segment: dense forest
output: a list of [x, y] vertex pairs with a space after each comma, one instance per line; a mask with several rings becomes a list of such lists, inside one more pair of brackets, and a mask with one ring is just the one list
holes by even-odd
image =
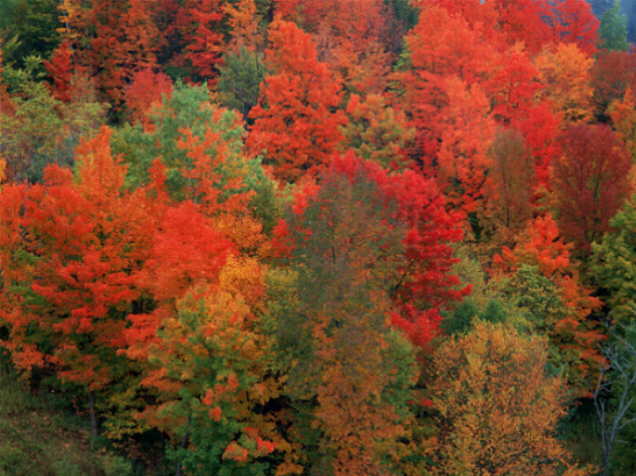
[[[0, 0], [0, 475], [439, 476], [636, 475], [636, 52], [636, 1], [529, 0]], [[70, 426], [41, 410], [52, 400]], [[32, 431], [15, 430], [23, 421]]]

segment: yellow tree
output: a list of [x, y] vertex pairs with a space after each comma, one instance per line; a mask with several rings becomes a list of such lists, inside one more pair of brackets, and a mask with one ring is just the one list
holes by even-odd
[[486, 476], [522, 474], [549, 476], [553, 475], [582, 476], [591, 473], [587, 468], [579, 468], [554, 436], [557, 421], [565, 413], [562, 403], [564, 384], [559, 378], [547, 376], [545, 370], [548, 356], [547, 343], [543, 337], [521, 335], [510, 325], [478, 322], [470, 334], [446, 342], [438, 348], [433, 358], [433, 365], [430, 400], [435, 411], [438, 434], [431, 447], [431, 455], [434, 463], [430, 469], [433, 475], [475, 475]]
[[561, 113], [566, 121], [573, 123], [585, 121], [590, 118], [593, 112], [593, 89], [591, 85], [591, 69], [595, 60], [584, 52], [575, 43], [560, 43], [546, 48], [536, 57], [535, 62], [543, 88], [538, 91], [537, 96], [541, 99], [547, 99], [552, 103], [555, 111]]

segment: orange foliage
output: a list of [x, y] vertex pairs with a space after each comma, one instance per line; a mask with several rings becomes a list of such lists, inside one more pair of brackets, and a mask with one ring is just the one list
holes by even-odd
[[310, 36], [291, 23], [276, 19], [271, 25], [269, 32], [270, 47], [266, 52], [266, 63], [273, 73], [265, 78], [258, 105], [251, 110], [250, 116], [255, 121], [246, 143], [253, 156], [264, 152], [267, 163], [273, 164], [273, 174], [281, 180], [294, 181], [309, 170], [314, 171], [326, 164], [342, 137], [339, 128], [344, 119], [341, 112], [331, 112], [340, 102], [340, 86], [326, 65], [318, 61], [315, 46]]
[[593, 378], [604, 360], [598, 350], [598, 345], [605, 337], [594, 322], [588, 319], [589, 315], [600, 308], [602, 303], [599, 299], [590, 295], [591, 291], [581, 283], [576, 261], [571, 257], [572, 243], [567, 243], [562, 239], [556, 221], [549, 215], [537, 218], [529, 224], [524, 236], [513, 250], [504, 246], [500, 255], [495, 256], [493, 263], [496, 269], [509, 273], [516, 271], [520, 265], [525, 264], [537, 266], [540, 272], [557, 286], [560, 292], [562, 302], [569, 312], [559, 321], [554, 323], [554, 328], [551, 332], [551, 337], [557, 339], [561, 348], [572, 350], [580, 363], [575, 372], [582, 376], [577, 389], [587, 395], [593, 383]]

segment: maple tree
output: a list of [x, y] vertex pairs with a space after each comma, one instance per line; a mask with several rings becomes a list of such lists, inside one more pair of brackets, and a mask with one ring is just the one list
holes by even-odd
[[592, 72], [593, 77], [594, 95], [594, 99], [597, 106], [597, 115], [603, 115], [608, 107], [614, 100], [622, 99], [628, 87], [633, 90], [636, 86], [636, 79], [635, 68], [636, 55], [630, 52], [616, 51], [603, 51], [599, 55]]
[[440, 145], [437, 158], [438, 166], [438, 179], [440, 186], [445, 192], [450, 202], [466, 213], [471, 213], [481, 206], [487, 192], [489, 179], [489, 170], [492, 166], [492, 160], [487, 151], [494, 140], [495, 122], [490, 112], [490, 104], [482, 89], [477, 84], [470, 87], [460, 80], [451, 77], [444, 82], [444, 89], [448, 99], [448, 105], [439, 112]]
[[611, 103], [608, 109], [608, 113], [611, 119], [613, 127], [620, 138], [625, 144], [633, 159], [636, 155], [636, 99], [631, 88], [627, 88], [624, 97], [620, 100], [616, 100]]
[[111, 154], [108, 144], [110, 131], [104, 128], [97, 137], [82, 143], [78, 149], [78, 174], [75, 183], [68, 171], [55, 166], [47, 168], [44, 185], [24, 185], [1, 190], [5, 213], [2, 222], [3, 234], [7, 237], [2, 246], [3, 277], [12, 284], [11, 290], [5, 289], [2, 295], [4, 304], [3, 321], [8, 324], [11, 340], [2, 343], [10, 350], [17, 368], [29, 373], [34, 369], [51, 369], [62, 381], [76, 384], [90, 395], [94, 437], [97, 431], [93, 394], [107, 395], [119, 390], [130, 368], [117, 352], [124, 344], [123, 333], [126, 326], [126, 315], [133, 302], [141, 296], [135, 282], [147, 252], [152, 225], [142, 195], [122, 193], [125, 169]]
[[223, 35], [219, 30], [220, 25], [224, 18], [222, 7], [224, 2], [220, 0], [188, 0], [178, 7], [175, 20], [175, 27], [182, 39], [182, 50], [172, 60], [174, 64], [186, 69], [190, 76], [199, 80], [212, 80], [217, 74], [222, 58], [223, 47], [225, 42]]
[[63, 37], [71, 44], [74, 53], [73, 64], [87, 69], [95, 79], [97, 88], [116, 105], [121, 105], [125, 97], [124, 88], [132, 78], [135, 72], [154, 67], [156, 63], [156, 53], [158, 49], [160, 36], [156, 26], [151, 16], [150, 0], [94, 0], [87, 9], [75, 0], [68, 0], [61, 5], [64, 19]]
[[54, 84], [53, 91], [54, 98], [67, 103], [72, 99], [70, 94], [73, 71], [72, 58], [73, 54], [71, 46], [69, 41], [64, 41], [53, 53], [50, 61], [44, 62], [45, 67], [51, 76]]
[[496, 223], [496, 230], [504, 236], [513, 232], [515, 235], [523, 229], [526, 223], [532, 217], [532, 196], [534, 180], [534, 165], [523, 136], [517, 131], [513, 129], [499, 129], [489, 152], [492, 162], [492, 166], [489, 171], [490, 178], [487, 209], [483, 221], [487, 223], [489, 218]]
[[264, 153], [266, 164], [274, 164], [273, 173], [279, 180], [294, 181], [307, 171], [326, 164], [341, 138], [339, 127], [343, 122], [342, 112], [332, 112], [340, 103], [340, 86], [324, 63], [318, 61], [314, 43], [309, 35], [298, 28], [295, 24], [277, 19], [270, 25], [269, 36], [270, 46], [266, 51], [265, 64], [273, 73], [265, 77], [258, 104], [251, 110], [250, 116], [254, 121], [247, 142], [248, 150], [254, 155]]
[[160, 104], [164, 95], [169, 97], [172, 92], [172, 82], [169, 77], [162, 73], [157, 73], [148, 69], [134, 73], [130, 84], [126, 89], [126, 105], [130, 113], [132, 121], [148, 125], [149, 113], [151, 108]]
[[556, 0], [553, 4], [549, 17], [547, 20], [551, 25], [553, 33], [554, 41], [559, 42], [574, 43], [583, 51], [589, 54], [595, 53], [598, 40], [599, 21], [593, 13], [591, 6], [586, 0]]

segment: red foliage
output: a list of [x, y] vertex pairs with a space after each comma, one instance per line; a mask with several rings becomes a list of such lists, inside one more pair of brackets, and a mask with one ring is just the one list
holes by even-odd
[[[8, 208], [1, 221], [2, 232], [8, 239], [1, 245], [6, 279], [19, 280], [30, 286], [30, 290], [3, 293], [11, 335], [8, 345], [14, 353], [16, 364], [27, 370], [33, 365], [54, 365], [60, 378], [98, 389], [110, 383], [115, 356], [114, 350], [124, 345], [125, 311], [139, 295], [136, 280], [150, 243], [149, 236], [153, 228], [141, 193], [122, 194], [125, 169], [110, 153], [108, 129], [104, 129], [97, 137], [81, 144], [77, 151], [79, 166], [77, 181], [73, 182], [69, 172], [54, 166], [45, 171], [45, 184], [2, 190], [2, 198]], [[16, 249], [38, 261], [36, 266], [15, 257]], [[37, 328], [41, 331], [33, 335], [32, 328]], [[21, 235], [21, 243], [13, 241]]]
[[555, 1], [541, 0], [547, 3], [553, 5], [549, 11], [549, 15], [545, 20], [551, 25], [553, 33], [553, 41], [558, 42], [575, 43], [583, 51], [590, 55], [596, 53], [596, 46], [598, 42], [598, 31], [600, 23], [592, 10], [590, 3], [585, 0], [559, 0]]
[[44, 65], [53, 80], [53, 85], [52, 89], [54, 98], [67, 103], [71, 101], [71, 85], [74, 68], [72, 62], [73, 51], [69, 40], [63, 42], [56, 48], [51, 57], [50, 61], [45, 61]]
[[592, 70], [592, 84], [594, 88], [594, 98], [600, 113], [604, 113], [606, 109], [612, 101], [622, 99], [627, 89], [636, 90], [636, 51], [633, 50], [629, 52], [619, 51], [611, 51], [603, 50], [599, 54]]
[[178, 11], [176, 19], [176, 28], [179, 32], [184, 42], [184, 51], [175, 60], [176, 64], [191, 67], [194, 74], [199, 80], [209, 80], [214, 78], [217, 74], [222, 57], [224, 44], [224, 38], [220, 30], [221, 23], [224, 17], [222, 9], [223, 0], [186, 0]]
[[126, 103], [131, 115], [131, 119], [135, 122], [140, 122], [147, 127], [151, 125], [147, 119], [147, 114], [155, 104], [160, 104], [164, 96], [169, 97], [172, 92], [172, 82], [168, 76], [159, 72], [155, 72], [150, 69], [135, 72], [132, 78], [132, 82], [126, 89]]
[[602, 236], [608, 229], [608, 222], [618, 210], [629, 193], [629, 173], [631, 166], [631, 159], [624, 144], [607, 125], [579, 125], [569, 127], [560, 138], [563, 155], [553, 162], [552, 190], [556, 193], [560, 227], [565, 237], [569, 240], [574, 241], [583, 252], [589, 251], [591, 243]]
[[[425, 345], [435, 334], [439, 320], [438, 309], [447, 306], [469, 293], [469, 287], [461, 287], [458, 278], [451, 273], [451, 268], [455, 261], [451, 244], [460, 240], [463, 236], [458, 215], [446, 212], [444, 196], [439, 192], [434, 182], [410, 170], [397, 174], [389, 174], [377, 164], [361, 160], [351, 152], [334, 158], [323, 176], [346, 176], [351, 182], [365, 176], [372, 180], [385, 198], [387, 208], [400, 225], [405, 227], [403, 263], [390, 279], [399, 283], [391, 292], [394, 304], [399, 311], [392, 315], [392, 321], [406, 333], [418, 345]], [[316, 200], [319, 195], [320, 184], [307, 187], [295, 197], [294, 213], [299, 216], [303, 215], [308, 204]], [[277, 234], [279, 249], [283, 252], [290, 252], [289, 229], [284, 222], [278, 225]], [[298, 230], [301, 234], [311, 233], [311, 227], [306, 230]]]
[[341, 111], [331, 112], [340, 102], [340, 86], [326, 65], [318, 61], [314, 43], [309, 35], [301, 30], [293, 23], [277, 20], [271, 24], [269, 33], [270, 47], [266, 52], [266, 62], [273, 74], [266, 77], [258, 105], [251, 110], [250, 115], [255, 121], [246, 145], [254, 156], [264, 151], [268, 163], [274, 164], [274, 175], [282, 180], [294, 181], [309, 170], [315, 170], [326, 164], [342, 137], [339, 127], [345, 119]]

